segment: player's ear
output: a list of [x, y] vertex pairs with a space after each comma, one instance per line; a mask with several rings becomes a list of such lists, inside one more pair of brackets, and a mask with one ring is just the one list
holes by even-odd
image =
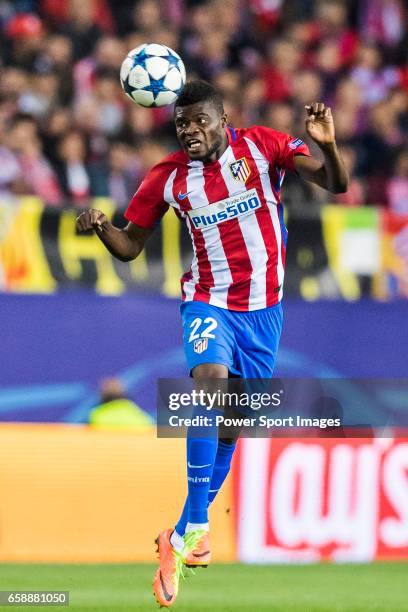
[[221, 117], [221, 124], [223, 128], [225, 128], [227, 124], [228, 120], [227, 119], [227, 113], [226, 115], [225, 111]]

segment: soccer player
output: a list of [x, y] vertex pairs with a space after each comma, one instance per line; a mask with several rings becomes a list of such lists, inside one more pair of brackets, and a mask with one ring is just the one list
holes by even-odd
[[[306, 131], [323, 153], [323, 162], [311, 157], [307, 146], [301, 139], [261, 126], [239, 129], [228, 126], [221, 95], [209, 84], [202, 81], [188, 82], [175, 104], [174, 119], [180, 150], [169, 155], [149, 171], [124, 214], [129, 223], [124, 229], [115, 228], [102, 212], [94, 209], [82, 213], [76, 221], [79, 231], [95, 229], [99, 238], [113, 255], [123, 261], [133, 260], [139, 255], [158, 222], [170, 207], [187, 224], [194, 252], [191, 268], [181, 279], [183, 340], [189, 369], [195, 379], [226, 378], [230, 375], [245, 378], [268, 378], [272, 377], [282, 326], [282, 296], [287, 232], [284, 223], [280, 191], [286, 169], [334, 193], [347, 191], [348, 177], [335, 142], [335, 132], [331, 110], [322, 103], [314, 103], [306, 108]], [[236, 443], [234, 439], [201, 438], [188, 435], [187, 440], [187, 467], [188, 497], [177, 525], [164, 531], [158, 537], [159, 566], [152, 586], [159, 605], [169, 607], [176, 600], [182, 566], [207, 566], [211, 559], [209, 538], [208, 506], [213, 501], [228, 473]]]

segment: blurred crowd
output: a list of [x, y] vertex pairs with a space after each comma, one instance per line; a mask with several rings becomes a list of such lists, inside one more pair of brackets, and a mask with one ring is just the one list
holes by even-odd
[[[0, 1], [0, 195], [37, 194], [51, 206], [87, 206], [90, 196], [111, 196], [123, 210], [147, 170], [176, 145], [172, 125], [172, 108], [144, 109], [130, 102], [120, 89], [119, 68], [128, 51], [145, 41], [163, 43], [177, 50], [185, 62], [189, 78], [200, 77], [211, 81], [223, 92], [230, 122], [236, 126], [263, 124], [303, 138], [305, 106], [317, 99], [333, 107], [338, 141], [344, 159], [353, 177], [347, 194], [336, 195], [337, 202], [352, 206], [364, 204], [387, 206], [399, 214], [408, 214], [408, 60], [407, 9], [403, 0], [120, 0], [37, 0]], [[293, 209], [311, 203], [318, 207], [334, 198], [323, 191], [289, 179], [285, 199]]]

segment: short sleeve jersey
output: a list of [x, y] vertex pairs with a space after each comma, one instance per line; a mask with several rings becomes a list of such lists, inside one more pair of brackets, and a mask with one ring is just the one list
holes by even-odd
[[260, 125], [243, 129], [227, 128], [228, 147], [217, 161], [206, 163], [190, 159], [183, 150], [171, 154], [150, 170], [132, 199], [124, 216], [134, 224], [146, 228], [153, 228], [170, 207], [185, 221], [191, 237], [193, 249], [193, 260], [189, 271], [184, 274], [181, 280], [182, 299], [203, 301], [219, 307], [240, 311], [255, 310], [275, 305], [282, 297], [287, 232], [284, 223], [280, 192], [286, 169], [295, 173], [294, 159], [296, 155], [310, 156], [308, 146], [300, 139]]

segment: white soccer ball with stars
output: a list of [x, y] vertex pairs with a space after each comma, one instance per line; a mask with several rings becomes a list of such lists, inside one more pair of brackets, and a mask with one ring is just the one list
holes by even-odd
[[153, 43], [145, 43], [130, 51], [122, 64], [120, 72], [120, 81], [126, 95], [134, 102], [144, 107], [160, 107], [173, 103], [181, 92], [186, 81], [186, 72], [183, 62], [178, 54], [173, 50], [165, 45]]

